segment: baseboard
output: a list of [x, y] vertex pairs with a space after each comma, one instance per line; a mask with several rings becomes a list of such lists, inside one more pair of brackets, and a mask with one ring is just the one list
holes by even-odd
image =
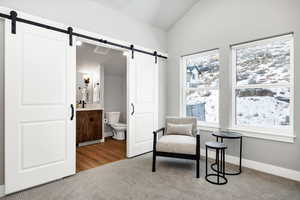
[[111, 131], [108, 131], [104, 132], [104, 138], [113, 136], [113, 133]]
[[4, 196], [5, 196], [5, 186], [4, 185], [0, 185], [0, 198]]
[[[246, 159], [242, 159], [242, 166], [245, 167], [259, 171], [270, 174], [282, 177], [300, 182], [300, 172], [298, 171], [285, 168], [276, 166], [269, 164], [264, 163]], [[234, 156], [228, 155], [226, 155], [226, 162], [237, 165], [239, 164], [239, 158]], [[211, 158], [215, 158], [215, 152], [212, 151], [208, 151], [208, 157]], [[201, 156], [205, 156], [205, 153], [206, 155], [205, 149], [201, 149]]]
[[97, 144], [102, 142], [102, 139], [98, 140], [96, 140], [84, 142], [78, 144], [79, 147], [88, 145]]

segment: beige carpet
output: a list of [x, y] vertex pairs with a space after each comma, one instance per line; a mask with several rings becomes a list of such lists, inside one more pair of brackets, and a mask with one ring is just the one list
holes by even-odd
[[155, 200], [159, 199], [166, 200], [193, 200], [197, 199], [210, 200], [300, 200], [300, 183], [269, 175], [246, 169], [240, 176], [228, 176], [228, 184], [221, 186], [213, 185], [205, 181], [204, 176], [204, 160], [201, 160], [201, 179], [195, 179], [194, 162], [190, 161], [164, 158], [158, 158], [156, 174], [151, 172], [151, 154], [147, 154], [136, 158], [120, 161], [89, 170], [81, 172], [74, 176], [25, 191], [2, 198], [9, 200], [54, 200], [58, 199], [71, 200]]

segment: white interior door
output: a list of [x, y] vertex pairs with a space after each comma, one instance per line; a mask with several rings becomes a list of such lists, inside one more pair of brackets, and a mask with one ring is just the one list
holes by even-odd
[[67, 34], [57, 32], [21, 23], [17, 23], [17, 34], [11, 34], [10, 21], [6, 21], [5, 29], [5, 193], [8, 194], [74, 174], [75, 172], [75, 123], [76, 119], [71, 120], [71, 104], [75, 105], [76, 46], [70, 47]]
[[131, 157], [148, 152], [153, 150], [153, 131], [157, 129], [158, 123], [158, 64], [156, 64], [153, 56], [143, 54], [139, 53], [134, 53], [134, 59], [128, 58], [127, 76], [128, 84], [128, 121], [127, 148], [127, 156]]

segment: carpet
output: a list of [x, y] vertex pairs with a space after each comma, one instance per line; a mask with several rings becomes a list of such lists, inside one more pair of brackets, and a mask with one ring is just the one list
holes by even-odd
[[242, 174], [237, 176], [227, 176], [229, 182], [225, 185], [219, 186], [208, 183], [204, 178], [205, 172], [205, 161], [201, 160], [201, 175], [200, 179], [195, 179], [195, 165], [193, 161], [158, 157], [157, 162], [157, 172], [151, 173], [152, 154], [147, 154], [138, 157], [119, 161], [81, 172], [73, 176], [4, 197], [3, 200], [57, 200], [61, 199], [66, 200], [193, 200], [197, 199], [212, 200], [300, 200], [300, 183], [248, 169], [244, 169]]

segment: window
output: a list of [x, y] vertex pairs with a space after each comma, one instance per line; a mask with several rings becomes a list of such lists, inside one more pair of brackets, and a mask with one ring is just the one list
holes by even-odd
[[290, 131], [293, 123], [293, 47], [293, 39], [292, 35], [281, 36], [235, 46], [232, 47], [233, 81], [233, 127], [245, 127], [249, 129], [249, 127], [260, 130], [265, 130], [270, 129], [275, 134], [276, 130], [282, 135], [282, 129]]
[[198, 121], [200, 124], [209, 126], [213, 125], [217, 125], [219, 121], [219, 55], [219, 50], [206, 51], [208, 52], [199, 53], [187, 56], [183, 56], [182, 60], [184, 72], [182, 74], [184, 75], [183, 80], [184, 84], [183, 89], [183, 106], [182, 111], [186, 116], [190, 116], [197, 117]]

